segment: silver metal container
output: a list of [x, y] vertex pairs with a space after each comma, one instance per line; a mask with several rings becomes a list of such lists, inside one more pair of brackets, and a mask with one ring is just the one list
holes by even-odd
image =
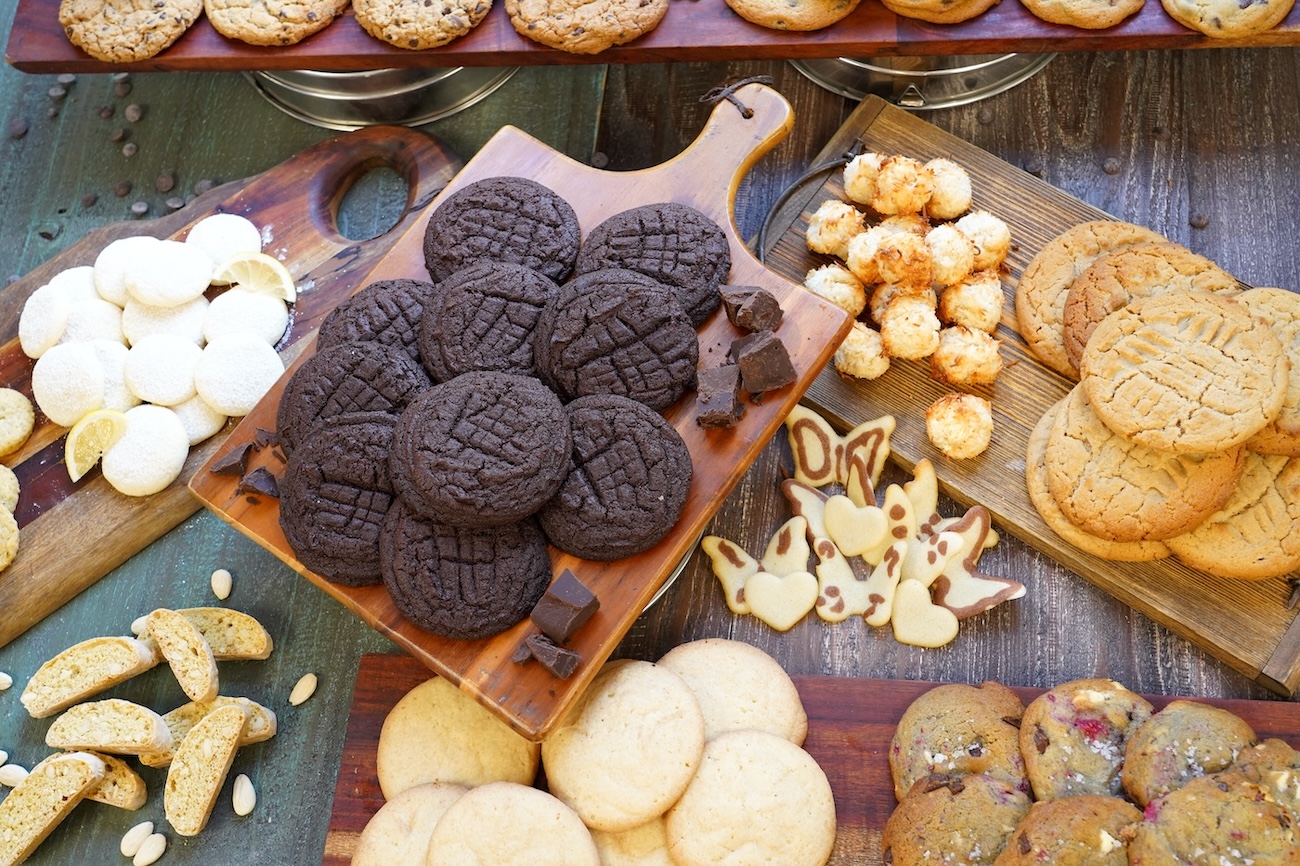
[[868, 94], [879, 96], [901, 107], [913, 110], [928, 110], [962, 105], [998, 94], [1024, 81], [1045, 67], [1055, 54], [1015, 54], [997, 55], [966, 55], [910, 57], [836, 58], [789, 61], [796, 69], [817, 84], [833, 92], [857, 100]]
[[512, 76], [518, 67], [457, 67], [430, 69], [385, 69], [349, 72], [297, 71], [257, 71], [244, 74], [264, 98], [291, 116], [314, 125], [337, 130], [350, 130], [373, 125], [420, 125], [446, 117], [471, 106], [492, 93]]

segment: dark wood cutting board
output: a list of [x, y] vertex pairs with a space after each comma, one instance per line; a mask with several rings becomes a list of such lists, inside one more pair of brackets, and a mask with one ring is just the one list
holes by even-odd
[[[828, 777], [835, 799], [838, 825], [836, 843], [830, 862], [834, 866], [881, 864], [881, 829], [895, 805], [886, 752], [897, 722], [911, 701], [937, 684], [933, 682], [802, 676], [794, 678], [809, 717], [809, 732], [804, 748], [815, 758]], [[376, 748], [384, 717], [407, 691], [429, 678], [429, 671], [414, 658], [392, 654], [369, 654], [362, 657], [354, 689], [323, 858], [323, 866], [348, 866], [360, 831], [384, 802], [376, 774]], [[1234, 712], [1251, 724], [1260, 738], [1279, 737], [1300, 748], [1300, 705], [1278, 701], [1199, 699]], [[1027, 702], [1044, 689], [1018, 688], [1014, 689]], [[1158, 708], [1173, 700], [1173, 696], [1145, 696]]]
[[[976, 460], [948, 461], [929, 443], [924, 430], [924, 409], [949, 389], [931, 378], [925, 362], [894, 362], [888, 373], [875, 382], [848, 380], [827, 370], [811, 387], [806, 400], [844, 429], [883, 414], [893, 414], [899, 423], [891, 441], [894, 459], [909, 470], [923, 457], [934, 461], [943, 490], [963, 505], [982, 503], [993, 512], [996, 524], [1278, 694], [1289, 696], [1300, 686], [1300, 627], [1296, 612], [1285, 607], [1291, 589], [1283, 578], [1254, 582], [1214, 578], [1170, 560], [1146, 563], [1115, 563], [1083, 553], [1051, 532], [1030, 502], [1024, 482], [1025, 449], [1029, 433], [1046, 410], [1068, 392], [1073, 383], [1039, 363], [1017, 331], [1013, 291], [1024, 268], [1043, 244], [1070, 226], [1090, 220], [1116, 218], [1074, 198], [982, 150], [876, 98], [869, 98], [855, 111], [819, 156], [818, 163], [845, 153], [856, 144], [867, 150], [926, 159], [945, 155], [966, 167], [973, 180], [975, 207], [989, 210], [1010, 224], [1014, 245], [1003, 277], [1004, 309], [998, 330], [1004, 367], [994, 387], [972, 389], [992, 400], [996, 434], [989, 450]], [[804, 236], [810, 214], [827, 198], [842, 197], [842, 171], [833, 171], [786, 206], [769, 230], [768, 264], [795, 280], [822, 261], [805, 249]]]
[[[329, 310], [358, 287], [360, 280], [415, 220], [460, 167], [460, 160], [428, 135], [404, 128], [375, 127], [326, 140], [253, 178], [220, 186], [167, 218], [154, 221], [121, 223], [100, 228], [0, 292], [0, 382], [31, 396], [32, 361], [22, 353], [15, 333], [25, 298], [64, 268], [92, 264], [100, 249], [116, 238], [139, 234], [181, 238], [195, 221], [216, 212], [241, 214], [265, 229], [272, 239], [265, 250], [285, 262], [301, 290], [292, 309], [290, 330], [276, 348], [290, 361]], [[22, 490], [16, 514], [20, 527], [20, 553], [0, 577], [0, 647], [7, 643], [200, 508], [186, 486], [189, 476], [211, 456], [235, 424], [193, 449], [179, 478], [165, 490], [148, 497], [128, 497], [114, 491], [97, 469], [73, 485], [62, 462], [65, 430], [37, 412], [37, 426], [27, 444], [4, 460], [17, 474]], [[402, 215], [391, 231], [365, 242], [352, 241], [337, 232], [338, 205], [353, 182], [372, 168], [390, 167], [408, 182], [408, 194]]]
[[[280, 529], [278, 504], [274, 499], [238, 495], [236, 478], [199, 471], [190, 488], [211, 508], [429, 666], [451, 679], [529, 738], [540, 739], [561, 718], [679, 562], [691, 552], [708, 521], [830, 357], [850, 322], [845, 312], [760, 265], [736, 234], [733, 211], [736, 191], [748, 168], [787, 134], [794, 120], [789, 103], [772, 88], [750, 83], [735, 94], [750, 116], [724, 101], [716, 107], [698, 138], [680, 155], [654, 168], [616, 174], [577, 163], [512, 127], [504, 127], [468, 163], [446, 190], [448, 194], [478, 179], [503, 175], [529, 177], [560, 193], [574, 206], [584, 235], [606, 218], [635, 206], [671, 200], [696, 207], [723, 228], [731, 247], [730, 284], [763, 286], [779, 299], [785, 315], [776, 333], [788, 349], [798, 378], [794, 385], [766, 394], [761, 403], [747, 403], [745, 415], [733, 430], [706, 430], [698, 425], [693, 392], [663, 413], [679, 432], [692, 456], [694, 475], [681, 517], [672, 532], [647, 552], [610, 562], [587, 561], [552, 550], [552, 573], [570, 569], [600, 598], [600, 610], [568, 643], [584, 660], [572, 678], [559, 681], [538, 664], [516, 664], [510, 656], [533, 629], [528, 620], [493, 638], [471, 641], [449, 640], [423, 631], [403, 619], [382, 586], [352, 588], [336, 585], [310, 571], [295, 558]], [[415, 222], [369, 275], [368, 280], [417, 277], [424, 272], [422, 247], [425, 220]], [[742, 335], [718, 309], [698, 330], [701, 368], [722, 365], [733, 340]], [[284, 378], [229, 437], [227, 450], [251, 441], [259, 429], [273, 429]], [[277, 475], [284, 468], [271, 449], [263, 449], [249, 466], [264, 466]]]

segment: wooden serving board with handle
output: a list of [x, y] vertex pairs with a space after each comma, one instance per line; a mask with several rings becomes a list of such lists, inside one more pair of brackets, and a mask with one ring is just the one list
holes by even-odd
[[[301, 290], [291, 311], [291, 327], [276, 348], [289, 361], [318, 326], [324, 315], [358, 286], [360, 280], [414, 221], [459, 168], [460, 160], [427, 135], [401, 127], [374, 127], [326, 140], [258, 176], [214, 189], [176, 213], [157, 221], [114, 224], [92, 232], [0, 293], [0, 321], [4, 342], [0, 349], [0, 383], [31, 396], [32, 361], [23, 354], [15, 334], [23, 303], [30, 294], [64, 268], [91, 264], [110, 241], [135, 234], [182, 238], [194, 222], [217, 211], [247, 216], [271, 238], [263, 250], [284, 261]], [[115, 492], [96, 469], [73, 485], [62, 461], [66, 429], [52, 423], [38, 410], [35, 430], [24, 447], [4, 459], [19, 478], [21, 493], [16, 514], [20, 527], [20, 552], [0, 578], [0, 647], [11, 640], [202, 507], [186, 488], [189, 476], [211, 456], [235, 424], [192, 449], [180, 477], [166, 489], [149, 497], [128, 497]], [[403, 213], [391, 231], [361, 243], [342, 236], [337, 229], [338, 204], [354, 181], [375, 167], [390, 167], [407, 181], [408, 191]]]
[[[995, 431], [991, 448], [976, 460], [949, 461], [929, 442], [924, 429], [924, 409], [950, 388], [931, 378], [926, 362], [894, 361], [889, 371], [877, 381], [849, 380], [828, 370], [811, 386], [806, 400], [839, 426], [847, 428], [871, 418], [891, 413], [899, 422], [891, 440], [894, 459], [909, 470], [923, 457], [934, 461], [943, 491], [964, 505], [983, 504], [991, 510], [998, 525], [1273, 691], [1290, 697], [1300, 685], [1300, 612], [1286, 609], [1290, 588], [1283, 578], [1254, 582], [1212, 577], [1170, 559], [1145, 563], [1114, 563], [1082, 552], [1050, 531], [1030, 502], [1024, 480], [1027, 437], [1045, 411], [1068, 393], [1073, 383], [1038, 362], [1017, 330], [1013, 293], [1023, 269], [1046, 242], [1073, 225], [1092, 220], [1116, 218], [1074, 198], [982, 150], [872, 96], [859, 107], [818, 157], [819, 164], [854, 148], [926, 159], [948, 156], [969, 170], [974, 188], [974, 209], [987, 209], [1010, 225], [1014, 244], [1003, 276], [1004, 308], [998, 332], [1004, 367], [994, 386], [971, 389], [992, 401]], [[795, 279], [823, 261], [808, 251], [803, 240], [809, 217], [824, 200], [842, 197], [842, 172], [834, 171], [774, 217], [766, 260], [775, 269]]]
[[[883, 863], [880, 833], [895, 805], [887, 754], [896, 724], [907, 706], [918, 696], [938, 684], [934, 682], [806, 676], [794, 678], [809, 718], [809, 730], [804, 746], [828, 776], [836, 804], [837, 838], [830, 862], [833, 866], [878, 866]], [[348, 866], [358, 837], [368, 820], [385, 802], [376, 777], [376, 749], [384, 718], [407, 691], [429, 678], [428, 670], [410, 657], [391, 654], [369, 654], [362, 657], [354, 689], [323, 858], [323, 866]], [[1300, 748], [1300, 705], [1290, 702], [1199, 699], [1237, 714], [1251, 724], [1260, 739], [1277, 736]], [[1026, 703], [1044, 690], [1018, 687], [1014, 689]], [[1145, 695], [1158, 709], [1174, 699], [1170, 696]]]
[[[690, 553], [709, 520], [825, 364], [851, 323], [845, 312], [760, 265], [737, 235], [733, 217], [735, 193], [748, 168], [787, 134], [794, 120], [789, 103], [772, 88], [750, 83], [735, 93], [749, 116], [727, 101], [718, 104], [698, 138], [672, 161], [641, 171], [614, 173], [579, 164], [511, 126], [503, 128], [468, 162], [443, 195], [483, 178], [506, 175], [528, 177], [562, 194], [574, 206], [584, 235], [605, 218], [639, 205], [670, 201], [692, 205], [719, 223], [729, 238], [732, 261], [729, 283], [762, 286], [778, 297], [785, 314], [777, 333], [787, 348], [798, 375], [796, 383], [749, 404], [736, 429], [706, 430], [697, 424], [693, 392], [663, 413], [683, 438], [693, 458], [694, 476], [683, 512], [674, 530], [651, 550], [609, 563], [587, 561], [552, 550], [553, 575], [569, 569], [598, 595], [600, 610], [568, 643], [584, 660], [570, 679], [558, 680], [537, 663], [515, 664], [510, 656], [534, 629], [528, 619], [494, 638], [471, 641], [450, 640], [426, 633], [403, 619], [382, 586], [352, 588], [336, 585], [310, 571], [293, 557], [279, 524], [278, 503], [271, 498], [239, 495], [235, 478], [200, 470], [191, 481], [191, 490], [210, 507], [437, 672], [453, 680], [523, 734], [540, 740], [561, 718], [679, 562]], [[427, 215], [439, 205], [437, 200], [368, 274], [367, 280], [425, 277], [422, 246]], [[731, 342], [742, 335], [719, 310], [698, 329], [701, 368], [723, 365]], [[214, 459], [254, 439], [259, 429], [274, 430], [277, 405], [289, 372], [233, 433]], [[273, 449], [262, 449], [251, 462], [278, 475], [284, 466]]]

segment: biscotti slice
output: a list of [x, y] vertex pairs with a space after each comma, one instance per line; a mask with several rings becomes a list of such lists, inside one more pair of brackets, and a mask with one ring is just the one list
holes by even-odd
[[55, 755], [42, 762], [0, 802], [0, 866], [13, 866], [24, 861], [70, 812], [104, 777], [105, 769], [103, 762], [95, 756], [82, 752]]
[[137, 754], [162, 751], [171, 748], [171, 735], [162, 717], [151, 709], [123, 699], [115, 698], [75, 705], [67, 710], [52, 723], [46, 734], [46, 742], [50, 747], [73, 750], [91, 750], [116, 754]]
[[[245, 697], [218, 696], [214, 700], [200, 703], [190, 702], [164, 714], [163, 718], [171, 733], [174, 747], [178, 746], [191, 729], [204, 717], [220, 707], [236, 704], [246, 707], [248, 711], [248, 721], [239, 745], [244, 746], [268, 740], [275, 735], [277, 728], [277, 718], [271, 710]], [[144, 765], [157, 768], [168, 766], [174, 757], [172, 749], [159, 752], [143, 754], [138, 757]]]
[[207, 701], [216, 697], [219, 689], [219, 678], [215, 657], [209, 644], [197, 627], [177, 611], [162, 608], [153, 611], [146, 617], [145, 626], [147, 633], [154, 638], [186, 695], [193, 701]]
[[44, 663], [32, 676], [21, 694], [20, 701], [34, 719], [47, 717], [157, 665], [161, 657], [152, 644], [135, 638], [114, 636], [92, 638], [68, 648]]
[[219, 708], [203, 717], [188, 733], [177, 748], [167, 776], [164, 793], [164, 809], [167, 820], [181, 836], [196, 836], [206, 824], [231, 766], [248, 720], [248, 709], [240, 704], [231, 704]]
[[[273, 648], [272, 638], [263, 626], [251, 615], [227, 608], [215, 607], [180, 608], [175, 611], [192, 623], [208, 642], [214, 657], [217, 661], [236, 660], [258, 660], [268, 658]], [[153, 641], [145, 630], [140, 639], [152, 645]]]
[[[147, 788], [142, 777], [122, 759], [105, 753], [83, 752], [100, 760], [104, 766], [103, 778], [87, 792], [86, 799], [123, 809], [133, 811], [143, 806], [147, 798]], [[62, 752], [48, 756], [33, 769], [33, 773], [45, 763], [72, 753]]]

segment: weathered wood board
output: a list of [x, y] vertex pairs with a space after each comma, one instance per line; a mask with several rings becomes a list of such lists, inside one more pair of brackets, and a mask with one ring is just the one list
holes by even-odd
[[[271, 239], [264, 249], [284, 262], [302, 289], [292, 309], [290, 329], [277, 347], [285, 359], [292, 359], [329, 310], [358, 287], [360, 281], [454, 174], [461, 161], [427, 135], [403, 128], [378, 127], [326, 140], [254, 178], [221, 186], [172, 215], [156, 221], [121, 223], [99, 229], [0, 292], [0, 320], [4, 342], [0, 349], [0, 383], [31, 396], [32, 360], [24, 356], [16, 336], [22, 305], [29, 295], [64, 268], [92, 264], [101, 249], [116, 238], [138, 234], [182, 238], [193, 223], [214, 212], [238, 213], [254, 221]], [[202, 507], [186, 488], [189, 476], [212, 455], [234, 424], [192, 450], [180, 477], [163, 491], [148, 497], [130, 498], [114, 491], [97, 469], [73, 485], [62, 462], [65, 430], [37, 412], [37, 427], [25, 445], [4, 460], [19, 478], [21, 493], [16, 514], [20, 527], [20, 550], [14, 561], [0, 576], [0, 647]], [[393, 229], [377, 238], [358, 243], [338, 234], [338, 205], [353, 181], [377, 166], [389, 166], [408, 182], [405, 211]]]
[[[921, 458], [934, 460], [943, 490], [962, 504], [983, 504], [993, 512], [996, 524], [1277, 693], [1289, 696], [1300, 686], [1300, 629], [1296, 612], [1285, 607], [1291, 590], [1283, 578], [1254, 582], [1216, 578], [1169, 560], [1146, 563], [1115, 563], [1083, 553], [1050, 531], [1030, 502], [1024, 481], [1025, 450], [1029, 433], [1045, 411], [1068, 392], [1072, 383], [1039, 363], [1017, 331], [1013, 293], [1022, 270], [1045, 243], [1070, 226], [1090, 220], [1117, 218], [1074, 198], [990, 154], [876, 98], [869, 98], [848, 120], [818, 158], [819, 163], [845, 153], [857, 143], [865, 150], [912, 156], [924, 160], [944, 155], [965, 166], [973, 179], [975, 209], [986, 209], [1009, 223], [1014, 243], [1003, 278], [1004, 310], [998, 332], [1005, 367], [994, 386], [972, 389], [991, 400], [996, 428], [992, 447], [980, 458], [964, 461], [946, 460], [925, 437], [924, 409], [950, 388], [931, 378], [926, 362], [894, 362], [887, 375], [873, 382], [844, 379], [828, 369], [810, 388], [806, 401], [845, 428], [884, 414], [894, 414], [899, 424], [891, 441], [894, 459], [909, 470]], [[769, 229], [768, 265], [796, 280], [824, 260], [807, 251], [804, 240], [808, 217], [825, 199], [842, 196], [842, 172], [832, 171], [785, 207]]]
[[[937, 684], [933, 682], [800, 676], [794, 678], [809, 717], [809, 733], [804, 746], [826, 773], [837, 805], [837, 840], [830, 862], [833, 866], [882, 865], [881, 831], [895, 804], [886, 753], [897, 722], [911, 701]], [[376, 654], [362, 656], [354, 691], [323, 860], [324, 866], [348, 866], [359, 835], [368, 820], [384, 803], [375, 767], [376, 748], [384, 717], [406, 692], [428, 678], [428, 671], [412, 658], [398, 655]], [[1290, 702], [1200, 699], [1238, 714], [1252, 725], [1260, 738], [1278, 737], [1300, 747], [1300, 705]], [[1044, 689], [1018, 688], [1014, 689], [1027, 702]], [[1147, 695], [1154, 705], [1161, 708], [1174, 697]]]
[[[473, 641], [448, 640], [423, 631], [402, 618], [383, 586], [353, 588], [336, 585], [305, 568], [293, 555], [280, 528], [276, 500], [237, 494], [238, 478], [199, 471], [190, 487], [208, 506], [438, 672], [450, 678], [526, 736], [539, 740], [560, 719], [675, 567], [691, 551], [707, 523], [826, 362], [851, 323], [843, 311], [761, 266], [737, 236], [733, 216], [735, 191], [749, 167], [787, 134], [793, 121], [790, 105], [773, 89], [751, 83], [735, 94], [752, 113], [748, 118], [730, 103], [721, 102], [694, 143], [671, 161], [643, 171], [619, 173], [601, 171], [573, 161], [514, 128], [506, 126], [483, 147], [447, 188], [448, 194], [475, 180], [502, 175], [529, 177], [561, 193], [575, 208], [584, 234], [607, 217], [634, 206], [672, 200], [694, 206], [724, 227], [731, 249], [730, 283], [766, 287], [780, 300], [785, 316], [776, 333], [787, 347], [798, 376], [796, 383], [748, 404], [744, 417], [733, 430], [706, 430], [698, 425], [693, 391], [663, 413], [681, 435], [693, 457], [694, 476], [683, 512], [673, 532], [643, 554], [605, 563], [587, 561], [552, 550], [553, 574], [569, 568], [598, 595], [601, 609], [569, 642], [584, 660], [571, 679], [559, 681], [538, 664], [515, 664], [510, 657], [533, 628], [527, 620], [496, 637]], [[427, 215], [438, 205], [436, 201], [370, 273], [367, 280], [420, 277], [424, 271], [422, 244]], [[720, 309], [699, 328], [701, 368], [722, 365], [732, 341], [741, 335]], [[259, 429], [272, 430], [284, 378], [229, 437], [226, 450], [251, 441]], [[277, 475], [283, 468], [272, 448], [261, 450], [249, 467], [264, 466]]]

